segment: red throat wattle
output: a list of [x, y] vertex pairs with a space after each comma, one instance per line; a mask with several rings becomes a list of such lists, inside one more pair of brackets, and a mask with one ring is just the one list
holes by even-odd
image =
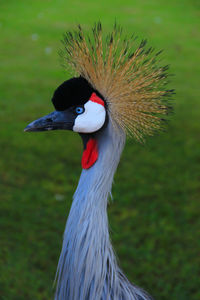
[[90, 138], [87, 143], [86, 148], [83, 152], [81, 164], [83, 169], [88, 169], [96, 162], [98, 158], [98, 154], [97, 141], [95, 139], [91, 138]]

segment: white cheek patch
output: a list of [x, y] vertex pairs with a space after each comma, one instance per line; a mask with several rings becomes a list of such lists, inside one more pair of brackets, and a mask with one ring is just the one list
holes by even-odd
[[90, 100], [89, 101], [85, 103], [84, 107], [85, 109], [84, 113], [77, 116], [73, 127], [73, 131], [83, 133], [91, 133], [96, 131], [100, 129], [103, 125], [105, 121], [106, 116], [106, 112], [104, 106], [98, 103], [97, 103]]

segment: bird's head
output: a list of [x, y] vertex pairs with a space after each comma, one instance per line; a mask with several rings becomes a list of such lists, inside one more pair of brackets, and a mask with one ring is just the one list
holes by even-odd
[[34, 121], [27, 126], [23, 131], [31, 131], [38, 132], [36, 131], [63, 130], [71, 130], [75, 132], [82, 133], [93, 133], [100, 130], [103, 126], [105, 122], [106, 118], [106, 112], [105, 103], [102, 96], [95, 90], [91, 86], [84, 77], [74, 77], [62, 83], [55, 91], [52, 100], [53, 104], [55, 108], [55, 111], [45, 116]]
[[94, 136], [96, 132], [100, 131], [104, 127], [107, 122], [106, 104], [99, 92], [93, 89], [86, 79], [82, 77], [74, 77], [61, 84], [55, 91], [52, 100], [55, 110], [51, 113], [32, 122], [23, 131], [34, 132], [56, 130], [71, 130], [80, 133], [82, 136], [84, 144], [84, 150], [82, 160], [82, 167], [86, 169], [90, 168], [95, 163], [98, 158], [98, 149], [97, 142]]
[[[31, 123], [25, 129], [25, 131], [41, 131], [61, 129], [68, 129], [80, 133], [86, 137], [84, 144], [86, 150], [85, 162], [87, 157], [95, 161], [98, 156], [96, 143], [94, 138], [95, 133], [103, 130], [110, 118], [116, 129], [120, 128], [125, 132], [132, 135], [138, 140], [144, 140], [145, 135], [153, 135], [154, 132], [161, 128], [164, 115], [168, 114], [170, 108], [169, 101], [173, 91], [166, 89], [169, 74], [167, 73], [168, 66], [160, 66], [159, 55], [161, 51], [155, 53], [152, 47], [146, 48], [146, 40], [142, 40], [139, 45], [135, 47], [135, 38], [122, 38], [122, 28], [115, 24], [112, 32], [103, 38], [101, 23], [97, 23], [94, 27], [89, 35], [83, 31], [79, 25], [76, 31], [70, 31], [65, 34], [63, 42], [64, 48], [62, 55], [66, 64], [71, 67], [74, 72], [81, 76], [64, 82], [55, 91], [52, 100], [55, 108], [54, 112]], [[85, 164], [86, 168], [92, 165], [90, 160], [90, 164]]]

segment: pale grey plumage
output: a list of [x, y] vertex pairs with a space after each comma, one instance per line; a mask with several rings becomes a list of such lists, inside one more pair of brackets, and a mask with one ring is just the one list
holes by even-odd
[[107, 204], [112, 185], [113, 177], [116, 169], [119, 162], [121, 153], [123, 149], [125, 141], [125, 132], [120, 128], [113, 127], [113, 122], [109, 121], [107, 126], [98, 133], [96, 137], [99, 149], [99, 157], [96, 163], [89, 169], [82, 171], [78, 186], [75, 193], [65, 230], [63, 244], [57, 271], [57, 287], [55, 300], [148, 300], [152, 298], [141, 289], [131, 284], [118, 267], [109, 237], [107, 211]]

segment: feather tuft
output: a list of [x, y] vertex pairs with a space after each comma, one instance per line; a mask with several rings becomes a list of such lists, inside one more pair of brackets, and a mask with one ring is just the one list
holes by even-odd
[[157, 130], [162, 128], [162, 123], [163, 116], [169, 113], [168, 105], [170, 96], [174, 93], [174, 90], [167, 90], [166, 85], [169, 74], [167, 73], [169, 66], [167, 65], [163, 67], [159, 65], [158, 58], [162, 51], [154, 53], [154, 49], [150, 47], [146, 49], [147, 40], [142, 40], [138, 46], [134, 46], [137, 38], [134, 34], [130, 39], [123, 37], [122, 27], [115, 23], [112, 32], [103, 36], [102, 24], [99, 22], [94, 26], [89, 34], [84, 33], [82, 28], [79, 24], [76, 30], [66, 32], [63, 41], [64, 48], [61, 52], [61, 55], [64, 60], [64, 65], [71, 69], [74, 74], [84, 77], [92, 86], [96, 90], [101, 94], [106, 102], [112, 120], [119, 126], [127, 133], [134, 137], [138, 140], [143, 141], [146, 135], [152, 135]]

